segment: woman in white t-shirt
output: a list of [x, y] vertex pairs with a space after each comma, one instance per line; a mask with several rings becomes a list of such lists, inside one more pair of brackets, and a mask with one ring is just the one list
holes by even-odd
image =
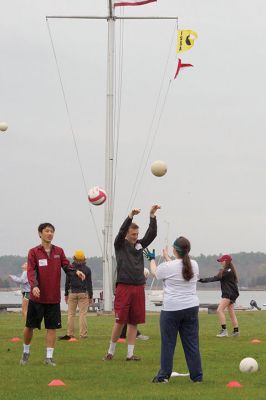
[[200, 352], [199, 349], [199, 327], [198, 320], [199, 300], [196, 293], [196, 285], [199, 278], [199, 270], [197, 262], [190, 259], [189, 255], [190, 249], [190, 243], [185, 237], [178, 237], [173, 244], [173, 253], [176, 259], [172, 260], [167, 253], [167, 248], [163, 252], [166, 262], [156, 266], [154, 253], [147, 252], [150, 260], [150, 265], [151, 273], [158, 279], [162, 279], [164, 288], [164, 299], [160, 319], [161, 343], [161, 366], [159, 372], [153, 379], [153, 383], [166, 383], [170, 379], [173, 367], [173, 360], [177, 337], [179, 332], [191, 380], [194, 382], [201, 382], [203, 377], [202, 373]]

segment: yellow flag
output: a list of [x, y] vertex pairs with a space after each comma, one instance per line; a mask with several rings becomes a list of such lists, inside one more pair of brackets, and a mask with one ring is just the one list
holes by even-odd
[[189, 50], [193, 47], [194, 43], [194, 42], [198, 37], [197, 33], [191, 30], [178, 30], [177, 33], [177, 45], [176, 52], [178, 53], [183, 52]]

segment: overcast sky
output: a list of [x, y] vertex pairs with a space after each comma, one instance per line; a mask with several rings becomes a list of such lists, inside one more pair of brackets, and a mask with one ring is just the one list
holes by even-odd
[[[156, 135], [143, 177], [138, 187], [134, 206], [143, 210], [136, 219], [143, 235], [148, 223], [150, 205], [160, 203], [163, 209], [158, 213], [158, 236], [153, 245], [159, 253], [167, 239], [171, 244], [179, 234], [191, 239], [193, 255], [248, 251], [266, 251], [266, 191], [265, 187], [266, 169], [266, 116], [265, 103], [266, 81], [266, 0], [185, 0], [158, 0], [157, 4], [124, 9], [125, 16], [178, 16], [180, 29], [192, 29], [198, 33], [198, 39], [190, 51], [179, 55], [183, 62], [193, 63], [194, 67], [181, 71], [177, 79], [171, 82], [160, 124], [155, 124]], [[99, 256], [101, 252], [93, 224], [57, 72], [45, 18], [49, 15], [107, 15], [107, 0], [0, 0], [1, 25], [0, 46], [0, 121], [7, 121], [10, 129], [0, 136], [0, 178], [1, 182], [0, 219], [0, 255], [26, 255], [29, 249], [39, 243], [37, 228], [40, 222], [51, 221], [56, 227], [55, 244], [62, 246], [70, 257], [77, 248], [83, 249], [88, 256]], [[170, 56], [162, 93], [166, 93], [169, 83], [175, 72], [177, 59], [173, 37], [176, 21], [134, 21], [125, 21], [123, 39], [124, 47], [121, 116], [114, 221], [114, 236], [128, 212], [129, 200], [154, 113], [155, 105], [169, 52]], [[49, 20], [87, 189], [95, 185], [105, 186], [104, 166], [105, 138], [107, 22], [99, 20]], [[163, 178], [155, 178], [150, 171], [150, 164], [157, 159], [165, 160], [169, 171]], [[104, 207], [91, 206], [102, 239]], [[116, 22], [116, 35], [118, 44], [120, 24]], [[162, 110], [160, 106], [155, 115], [157, 119]]]

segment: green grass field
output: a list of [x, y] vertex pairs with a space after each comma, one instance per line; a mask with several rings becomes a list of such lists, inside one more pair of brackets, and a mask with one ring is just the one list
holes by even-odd
[[[174, 399], [183, 400], [198, 399], [211, 400], [266, 399], [266, 393], [266, 316], [266, 312], [246, 312], [240, 311], [238, 315], [241, 332], [240, 338], [215, 338], [218, 328], [217, 316], [200, 313], [200, 338], [204, 380], [203, 384], [193, 384], [188, 377], [172, 378], [169, 384], [152, 384], [151, 380], [159, 368], [160, 347], [159, 318], [157, 314], [147, 316], [146, 325], [141, 327], [142, 332], [152, 338], [148, 341], [137, 341], [135, 353], [143, 358], [140, 362], [125, 362], [126, 344], [118, 343], [115, 358], [110, 362], [103, 362], [102, 358], [107, 349], [112, 325], [114, 320], [112, 316], [89, 317], [89, 339], [72, 343], [62, 341], [57, 343], [54, 357], [57, 363], [55, 368], [43, 365], [45, 353], [45, 330], [36, 331], [32, 345], [30, 363], [22, 368], [19, 364], [23, 343], [11, 343], [10, 338], [17, 336], [22, 337], [23, 323], [21, 314], [0, 314], [0, 353], [0, 400], [51, 400], [79, 400], [88, 399], [92, 400], [113, 399], [117, 400], [144, 399]], [[244, 374], [239, 371], [238, 366], [241, 359], [248, 356], [253, 357], [259, 362], [259, 372], [252, 374]], [[174, 371], [187, 372], [182, 349], [178, 340], [175, 358]], [[49, 387], [48, 383], [54, 379], [61, 379], [67, 386], [59, 387]], [[227, 388], [226, 384], [234, 379], [242, 384], [243, 388]], [[255, 337], [262, 340], [262, 344], [254, 345], [249, 342]], [[66, 316], [63, 316], [63, 326], [66, 327]], [[66, 330], [62, 329], [57, 333], [64, 334]]]

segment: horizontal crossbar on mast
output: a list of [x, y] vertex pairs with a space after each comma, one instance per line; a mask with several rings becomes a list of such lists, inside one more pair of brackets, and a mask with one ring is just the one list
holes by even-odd
[[46, 19], [103, 19], [107, 20], [111, 19], [116, 20], [134, 20], [138, 19], [143, 20], [169, 20], [169, 19], [173, 20], [177, 20], [179, 18], [177, 17], [159, 17], [155, 16], [141, 17], [130, 17], [104, 16], [46, 16]]

